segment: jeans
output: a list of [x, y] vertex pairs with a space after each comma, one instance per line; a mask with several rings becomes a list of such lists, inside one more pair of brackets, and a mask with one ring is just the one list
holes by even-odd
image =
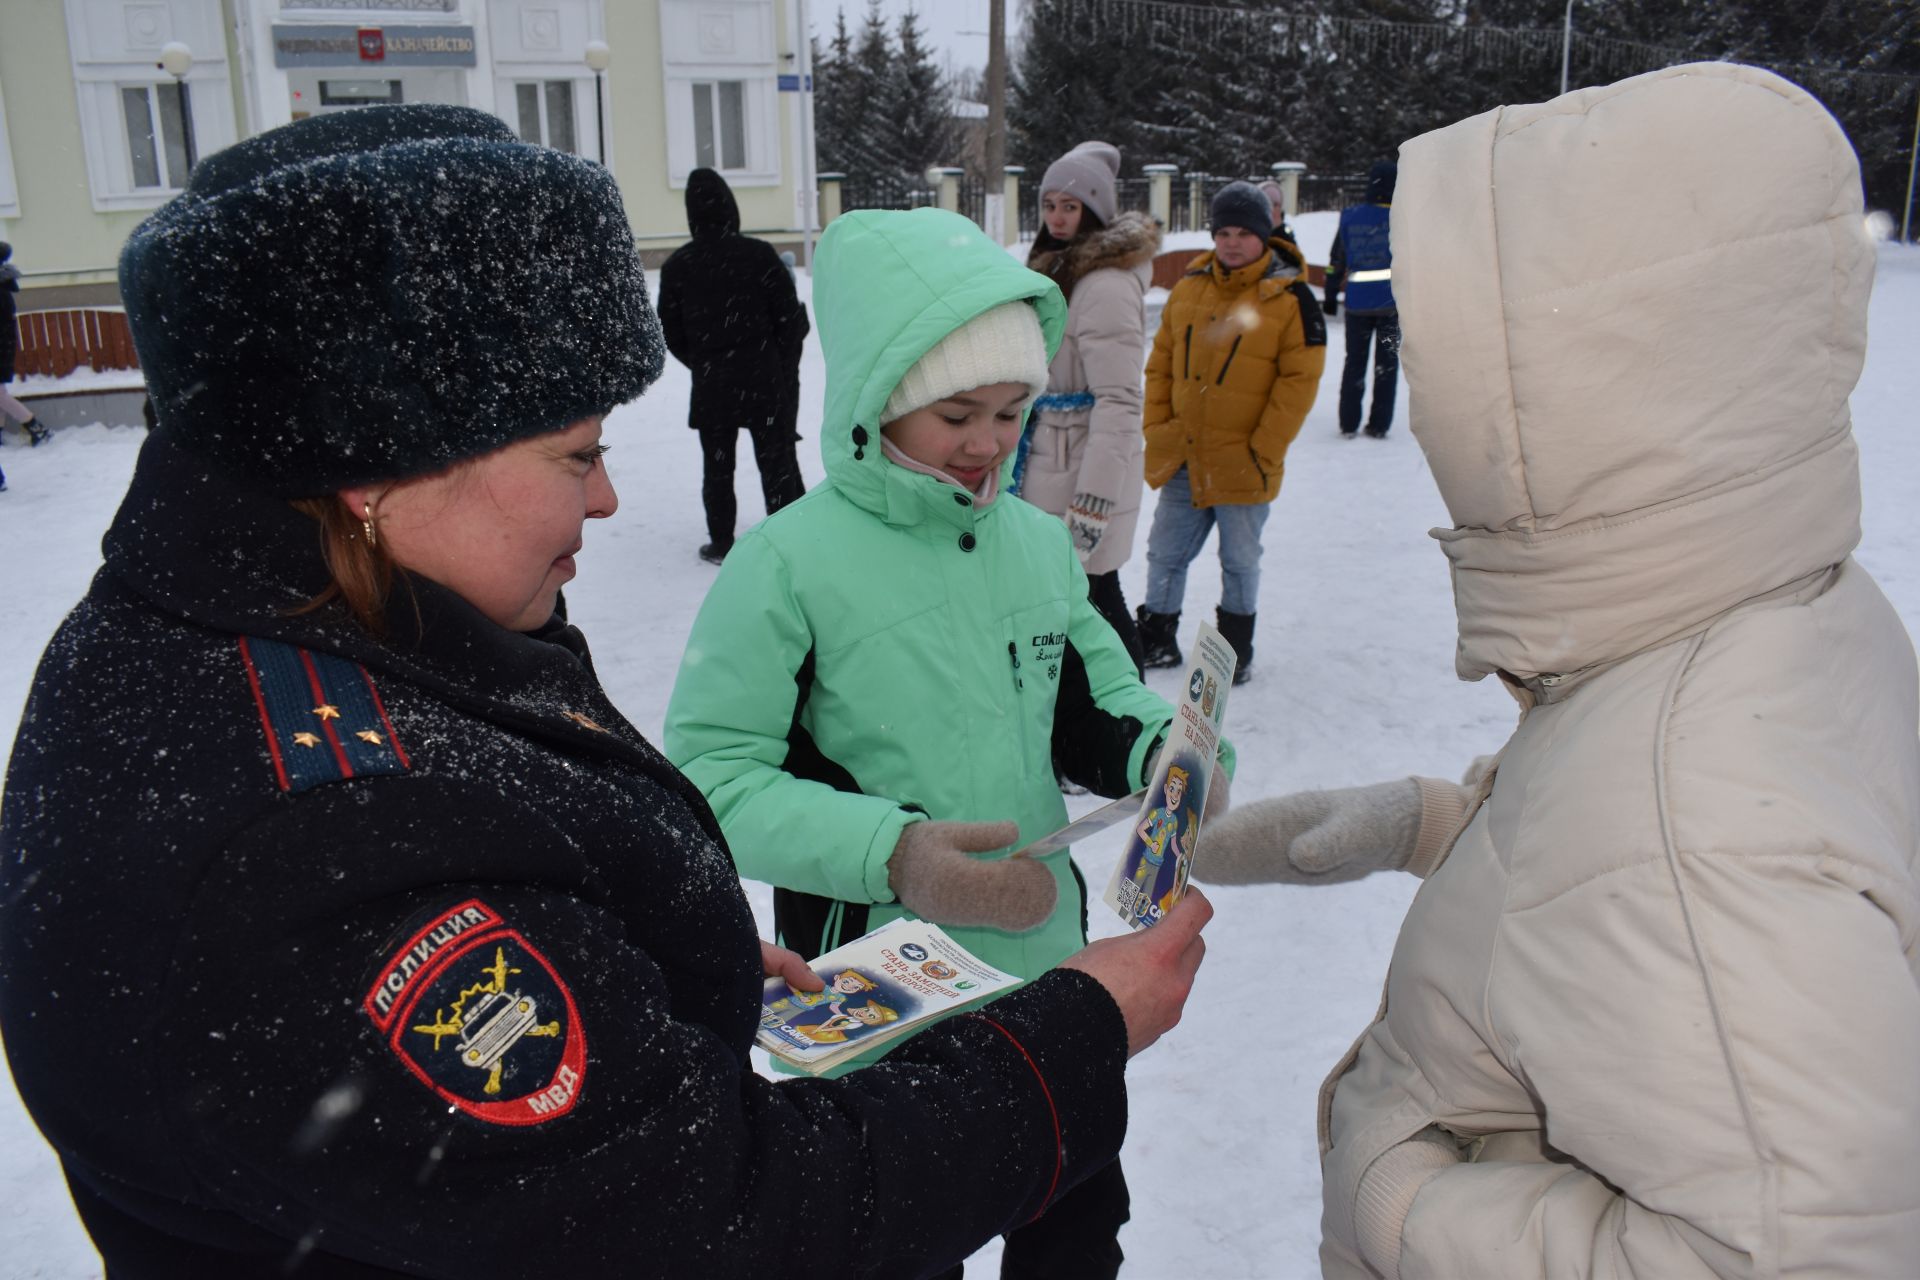
[[1261, 534], [1272, 504], [1223, 504], [1201, 509], [1193, 507], [1188, 472], [1183, 465], [1161, 490], [1148, 539], [1146, 607], [1150, 612], [1168, 614], [1181, 612], [1188, 569], [1217, 523], [1222, 574], [1221, 610], [1250, 615], [1256, 611], [1262, 549]]
[[1359, 314], [1348, 311], [1345, 323], [1345, 358], [1340, 391], [1339, 418], [1341, 432], [1351, 434], [1360, 429], [1370, 345], [1375, 348], [1373, 397], [1365, 428], [1369, 435], [1385, 436], [1390, 428], [1396, 397], [1399, 363], [1400, 331], [1397, 313]]

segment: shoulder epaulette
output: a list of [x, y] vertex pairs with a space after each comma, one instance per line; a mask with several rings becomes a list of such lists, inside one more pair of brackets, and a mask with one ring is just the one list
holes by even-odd
[[238, 648], [257, 707], [280, 788], [291, 793], [350, 778], [398, 774], [408, 770], [411, 764], [389, 721], [379, 694], [366, 668], [345, 659], [271, 639], [242, 636]]

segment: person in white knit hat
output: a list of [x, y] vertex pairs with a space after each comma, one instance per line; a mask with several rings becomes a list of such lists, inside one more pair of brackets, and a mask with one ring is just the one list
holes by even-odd
[[[1003, 489], [1030, 400], [1043, 389], [1067, 316], [1058, 288], [1016, 262], [960, 215], [926, 210], [848, 212], [829, 225], [819, 244], [813, 299], [827, 361], [823, 483], [737, 540], [696, 620], [667, 713], [664, 748], [710, 802], [742, 874], [775, 885], [775, 929], [808, 958], [903, 915], [933, 921], [985, 962], [1024, 978], [1038, 978], [1084, 945], [1084, 885], [1066, 850], [1030, 858], [1012, 853], [1067, 821], [1055, 773], [1110, 798], [1144, 786], [1174, 712], [1141, 682], [1131, 657], [1089, 600], [1087, 578], [1065, 525]], [[1003, 1276], [1113, 1276], [1122, 1259], [1116, 1232], [1130, 1215], [1126, 1184], [1116, 1160], [1060, 1191], [1033, 1222], [1008, 1234]], [[1226, 775], [1218, 772], [1207, 789], [1214, 810], [1224, 807]]]

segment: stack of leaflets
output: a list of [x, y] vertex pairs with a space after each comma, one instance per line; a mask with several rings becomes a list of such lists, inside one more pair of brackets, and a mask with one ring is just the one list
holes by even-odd
[[1103, 898], [1134, 930], [1151, 927], [1181, 898], [1188, 882], [1219, 745], [1227, 698], [1237, 660], [1233, 649], [1216, 628], [1202, 623], [1175, 713], [1127, 846]]
[[1020, 984], [1020, 980], [981, 962], [930, 922], [900, 918], [812, 960], [809, 967], [828, 984], [821, 992], [796, 992], [782, 978], [767, 979], [757, 1043], [768, 1052], [807, 1073], [819, 1073], [852, 1056], [868, 1052], [923, 1026], [928, 1021]]

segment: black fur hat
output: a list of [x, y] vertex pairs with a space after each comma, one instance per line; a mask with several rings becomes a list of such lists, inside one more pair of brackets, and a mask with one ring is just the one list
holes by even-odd
[[558, 151], [521, 143], [500, 119], [475, 109], [427, 104], [354, 109], [285, 125], [213, 154], [195, 167], [185, 191], [136, 227], [120, 257], [120, 287], [161, 430], [195, 452], [283, 497], [320, 495], [354, 483], [420, 474], [610, 409], [639, 395], [660, 372], [663, 346], [618, 190], [604, 168]]

